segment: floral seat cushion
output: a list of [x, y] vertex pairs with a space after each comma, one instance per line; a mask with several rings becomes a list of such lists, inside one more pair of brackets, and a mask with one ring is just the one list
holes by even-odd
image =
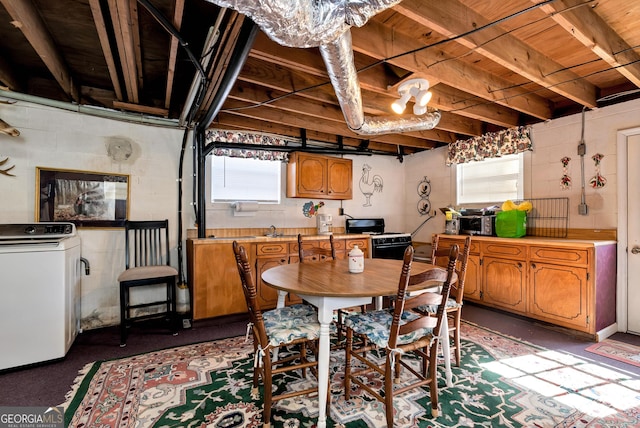
[[[345, 325], [351, 328], [357, 334], [364, 335], [377, 346], [381, 348], [386, 348], [388, 344], [390, 327], [393, 319], [393, 313], [385, 310], [379, 310], [351, 315], [345, 319]], [[433, 338], [433, 328], [423, 328], [405, 335], [398, 336], [398, 345], [409, 343], [423, 337], [429, 337]], [[406, 311], [402, 313], [401, 324], [418, 319], [419, 315]]]
[[[437, 313], [438, 305], [432, 304], [431, 305], [427, 305], [419, 306], [418, 309], [420, 311], [427, 312], [433, 314]], [[457, 303], [456, 299], [451, 298], [447, 299], [447, 300], [445, 308], [448, 309], [454, 308], [458, 308], [462, 307], [462, 301], [461, 303]]]
[[295, 304], [293, 305], [262, 312], [266, 333], [272, 346], [277, 346], [300, 338], [315, 339], [319, 337], [320, 325], [318, 321], [317, 312], [313, 306], [302, 304]]

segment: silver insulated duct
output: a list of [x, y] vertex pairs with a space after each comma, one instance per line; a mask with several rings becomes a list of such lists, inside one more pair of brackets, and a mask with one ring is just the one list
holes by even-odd
[[231, 8], [249, 17], [274, 41], [284, 46], [300, 48], [319, 47], [323, 59], [347, 124], [354, 132], [363, 135], [369, 135], [426, 130], [434, 128], [440, 120], [440, 111], [430, 112], [423, 115], [403, 118], [391, 117], [368, 117], [364, 115], [359, 81], [353, 55], [350, 30], [352, 26], [362, 26], [373, 16], [401, 2], [401, 0], [239, 0], [207, 0], [219, 6]]

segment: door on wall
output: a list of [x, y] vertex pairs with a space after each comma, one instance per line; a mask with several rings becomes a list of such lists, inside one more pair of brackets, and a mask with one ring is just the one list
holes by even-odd
[[627, 169], [628, 173], [627, 188], [627, 275], [627, 291], [628, 299], [627, 303], [628, 325], [628, 331], [631, 333], [640, 334], [640, 189], [640, 168], [637, 167], [640, 163], [640, 130], [639, 133], [627, 136]]

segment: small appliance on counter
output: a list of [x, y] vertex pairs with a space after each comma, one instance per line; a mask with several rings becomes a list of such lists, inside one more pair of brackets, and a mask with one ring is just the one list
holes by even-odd
[[317, 214], [316, 218], [317, 220], [317, 231], [318, 235], [328, 235], [332, 234], [332, 215], [328, 214]]

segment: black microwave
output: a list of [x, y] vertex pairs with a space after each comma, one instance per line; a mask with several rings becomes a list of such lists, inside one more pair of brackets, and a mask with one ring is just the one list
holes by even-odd
[[496, 236], [495, 229], [495, 225], [496, 215], [475, 215], [471, 216], [459, 216], [459, 233], [465, 235]]

